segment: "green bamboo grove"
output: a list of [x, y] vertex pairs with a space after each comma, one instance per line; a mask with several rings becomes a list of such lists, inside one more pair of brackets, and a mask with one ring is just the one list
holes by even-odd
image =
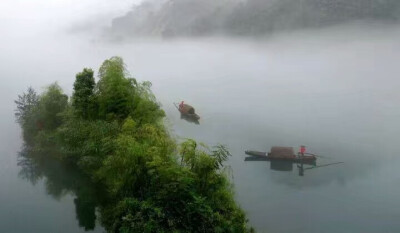
[[228, 159], [229, 153], [223, 145], [209, 148], [190, 139], [178, 144], [163, 122], [165, 114], [150, 89], [151, 82], [139, 82], [130, 76], [121, 57], [113, 57], [105, 61], [99, 69], [97, 83], [92, 69], [86, 68], [76, 75], [72, 97], [68, 97], [57, 83], [52, 84], [40, 95], [30, 88], [16, 99], [16, 120], [21, 126], [25, 143], [32, 151], [75, 166], [89, 177], [91, 181], [105, 187], [104, 191], [108, 199], [99, 208], [101, 222], [107, 231], [114, 232], [251, 232], [244, 213], [234, 201], [232, 186], [224, 171], [224, 162]]

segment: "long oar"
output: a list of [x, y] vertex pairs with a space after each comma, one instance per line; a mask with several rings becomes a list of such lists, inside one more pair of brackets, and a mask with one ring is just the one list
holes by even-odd
[[318, 155], [310, 153], [303, 153], [305, 154], [314, 156], [322, 158], [328, 158], [330, 157]]
[[308, 168], [304, 168], [304, 170], [308, 170], [320, 167], [324, 167], [332, 165], [341, 164], [345, 162], [334, 162], [336, 163], [332, 163], [320, 165]]

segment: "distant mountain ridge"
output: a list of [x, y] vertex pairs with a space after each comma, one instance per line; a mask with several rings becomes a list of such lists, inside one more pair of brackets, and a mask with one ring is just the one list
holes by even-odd
[[379, 21], [398, 22], [400, 18], [400, 0], [246, 0], [148, 0], [134, 7], [126, 15], [114, 19], [107, 33], [114, 37], [156, 36], [169, 37], [191, 36], [232, 35], [250, 36], [267, 34], [274, 31], [302, 28], [322, 27], [354, 21], [364, 20], [371, 21]]

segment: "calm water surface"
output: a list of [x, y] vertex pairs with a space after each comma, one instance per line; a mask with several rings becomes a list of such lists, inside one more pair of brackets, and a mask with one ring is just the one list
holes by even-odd
[[[49, 37], [37, 45], [25, 40], [10, 44], [6, 39], [0, 46], [3, 52], [0, 56], [1, 99], [0, 166], [0, 232], [82, 232], [86, 230], [103, 231], [94, 215], [95, 208], [91, 198], [83, 198], [96, 195], [80, 175], [55, 163], [45, 163], [35, 167], [40, 171], [30, 176], [19, 155], [23, 149], [19, 128], [13, 120], [13, 99], [29, 85], [39, 89], [56, 80], [70, 94], [75, 74], [85, 67], [98, 68], [103, 60], [114, 55], [123, 56], [131, 73], [138, 79], [152, 81], [154, 91], [166, 112], [171, 130], [180, 138], [192, 138], [210, 144], [222, 143], [228, 146], [232, 154], [230, 162], [237, 200], [248, 215], [251, 225], [261, 232], [400, 232], [400, 182], [398, 137], [400, 129], [400, 98], [399, 89], [400, 31], [396, 29], [353, 30], [349, 28], [276, 36], [266, 41], [237, 41], [218, 39], [196, 41], [140, 42], [113, 45], [73, 38]], [[318, 165], [342, 161], [343, 164], [306, 170], [303, 177], [298, 176], [297, 167], [285, 172], [270, 169], [270, 162], [244, 162], [244, 149], [265, 150], [275, 145], [296, 147], [305, 144], [309, 152], [324, 155], [316, 161]], [[181, 100], [194, 105], [201, 118], [199, 125], [182, 120], [172, 103]]]

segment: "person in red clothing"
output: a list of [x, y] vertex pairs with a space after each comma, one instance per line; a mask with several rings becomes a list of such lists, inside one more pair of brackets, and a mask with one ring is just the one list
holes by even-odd
[[[297, 166], [299, 169], [299, 176], [304, 176], [304, 170], [303, 163], [303, 159], [300, 159], [300, 164], [297, 164]], [[301, 144], [300, 149], [298, 156], [301, 158], [300, 156], [304, 156], [304, 155], [306, 152], [306, 148], [303, 144], [302, 146]]]
[[306, 147], [303, 145], [301, 145], [300, 148], [300, 153], [303, 157], [306, 152]]
[[182, 109], [184, 105], [184, 101], [181, 101], [180, 105], [179, 103], [179, 109]]

